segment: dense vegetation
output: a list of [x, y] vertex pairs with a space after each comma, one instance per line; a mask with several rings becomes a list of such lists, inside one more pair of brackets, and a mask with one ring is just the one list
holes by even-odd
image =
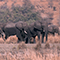
[[[39, 12], [37, 12], [35, 8], [31, 3], [29, 0], [25, 1], [27, 0], [24, 0], [24, 3], [22, 7], [18, 5], [16, 6], [15, 7], [13, 3], [11, 9], [8, 9], [6, 2], [3, 6], [0, 7], [0, 22], [4, 22], [4, 23], [9, 21], [16, 22], [22, 20], [20, 21], [25, 21], [30, 23], [34, 21], [42, 19], [41, 18]], [[28, 2], [28, 3], [27, 4], [27, 2]]]

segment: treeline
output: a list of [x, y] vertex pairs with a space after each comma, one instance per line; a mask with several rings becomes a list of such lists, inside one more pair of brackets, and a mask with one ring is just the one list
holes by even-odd
[[24, 21], [25, 21], [29, 23], [34, 22], [32, 21], [40, 20], [41, 19], [40, 14], [40, 13], [36, 11], [35, 6], [31, 4], [32, 3], [28, 0], [24, 0], [24, 3], [22, 7], [20, 5], [14, 6], [14, 5], [13, 3], [11, 9], [8, 8], [6, 3], [2, 6], [0, 8], [0, 22], [3, 22], [4, 23], [9, 21], [14, 22], [21, 21], [19, 20]]

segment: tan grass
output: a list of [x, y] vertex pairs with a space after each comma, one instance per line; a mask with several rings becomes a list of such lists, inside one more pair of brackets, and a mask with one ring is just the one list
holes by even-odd
[[11, 36], [7, 38], [6, 43], [17, 43], [18, 42], [18, 38], [16, 36], [15, 34], [15, 36]]
[[60, 36], [58, 35], [52, 36], [54, 35], [48, 35], [48, 39], [49, 43], [60, 43]]
[[23, 49], [27, 48], [25, 44], [25, 42], [20, 42], [17, 48], [19, 51], [19, 49]]
[[4, 41], [1, 36], [0, 41], [0, 43], [4, 43]]
[[40, 50], [41, 46], [41, 44], [42, 43], [38, 42], [35, 48], [35, 50]]
[[46, 46], [44, 47], [49, 49], [50, 48], [50, 44], [48, 43], [47, 43], [44, 45]]

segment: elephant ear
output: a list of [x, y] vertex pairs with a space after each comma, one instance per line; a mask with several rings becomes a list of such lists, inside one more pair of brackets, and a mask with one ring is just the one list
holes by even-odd
[[25, 31], [28, 27], [28, 24], [25, 22], [24, 21], [23, 26], [23, 27]]
[[37, 20], [34, 24], [34, 28], [39, 29], [37, 30], [41, 30], [41, 23], [38, 21]]
[[48, 25], [48, 32], [53, 32], [53, 25]]
[[15, 27], [21, 30], [22, 30], [24, 22], [25, 21], [20, 21], [16, 23], [15, 22]]

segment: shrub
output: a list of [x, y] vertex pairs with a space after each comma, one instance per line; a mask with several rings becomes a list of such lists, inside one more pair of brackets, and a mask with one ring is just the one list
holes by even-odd
[[19, 50], [20, 49], [25, 49], [26, 47], [25, 43], [23, 42], [22, 42], [18, 45], [17, 49]]
[[57, 39], [56, 41], [55, 39], [54, 43], [58, 43]]
[[57, 46], [57, 49], [60, 50], [60, 46]]
[[[23, 3], [22, 8], [20, 5], [16, 6], [18, 5], [14, 6], [14, 2], [12, 5], [11, 10], [7, 8], [7, 4], [6, 3], [0, 7], [0, 22], [4, 22], [4, 23], [9, 21], [13, 22], [17, 22], [21, 20], [22, 21], [27, 21], [32, 20], [33, 21], [42, 19], [41, 18], [40, 13], [36, 11], [34, 4], [33, 6], [32, 3], [30, 1], [26, 0], [24, 0], [24, 5]], [[27, 4], [27, 2], [28, 2], [28, 3]], [[2, 7], [3, 7], [3, 8], [2, 9]]]
[[49, 43], [46, 43], [45, 46], [45, 48], [50, 48], [50, 47]]
[[14, 44], [18, 42], [18, 37], [17, 39], [16, 35], [12, 36], [11, 36], [7, 38], [6, 43], [14, 43]]
[[12, 49], [16, 49], [16, 47], [14, 45]]
[[41, 46], [41, 44], [42, 43], [38, 42], [35, 48], [35, 50], [40, 50]]

